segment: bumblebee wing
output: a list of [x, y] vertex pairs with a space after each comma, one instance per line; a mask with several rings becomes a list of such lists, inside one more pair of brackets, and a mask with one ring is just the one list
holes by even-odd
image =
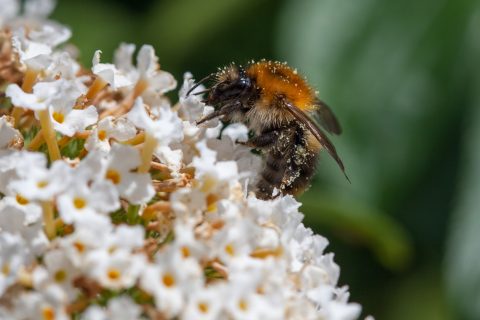
[[330, 133], [339, 135], [342, 131], [340, 124], [330, 107], [324, 102], [318, 99], [316, 101], [316, 109], [313, 113], [314, 118], [326, 131]]
[[323, 131], [316, 125], [314, 121], [300, 109], [284, 99], [283, 100], [283, 104], [289, 113], [297, 120], [301, 123], [305, 125], [308, 129], [315, 137], [319, 142], [328, 152], [337, 163], [340, 168], [344, 174], [347, 180], [351, 182], [346, 174], [344, 165], [342, 161], [338, 155], [335, 147]]

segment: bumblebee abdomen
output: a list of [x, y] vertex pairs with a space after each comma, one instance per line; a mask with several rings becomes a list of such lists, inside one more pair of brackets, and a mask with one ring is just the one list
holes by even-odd
[[256, 193], [259, 198], [266, 199], [271, 198], [274, 188], [278, 189], [283, 194], [291, 194], [295, 195], [301, 193], [310, 186], [311, 180], [315, 172], [318, 156], [321, 146], [309, 131], [307, 131], [300, 125], [282, 130], [277, 141], [274, 146], [265, 152], [264, 167], [257, 185], [257, 189]]
[[301, 76], [296, 73], [298, 72], [284, 63], [268, 61], [261, 61], [250, 64], [246, 70], [249, 77], [253, 79], [260, 91], [261, 105], [267, 108], [271, 107], [275, 105], [279, 95], [283, 96], [289, 101], [297, 107], [307, 112], [313, 110], [316, 96], [314, 91]]

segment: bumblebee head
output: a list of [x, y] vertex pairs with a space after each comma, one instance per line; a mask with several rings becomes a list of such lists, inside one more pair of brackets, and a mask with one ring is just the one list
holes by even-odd
[[236, 100], [245, 101], [249, 99], [252, 94], [253, 87], [252, 81], [243, 68], [234, 65], [222, 70], [217, 73], [217, 81], [210, 90], [206, 102], [210, 105], [216, 105], [223, 104], [230, 101]]

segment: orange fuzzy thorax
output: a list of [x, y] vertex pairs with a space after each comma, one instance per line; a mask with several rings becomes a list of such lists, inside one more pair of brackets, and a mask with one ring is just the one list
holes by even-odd
[[262, 91], [261, 97], [263, 106], [269, 106], [274, 105], [279, 95], [283, 95], [290, 102], [300, 109], [307, 112], [312, 111], [315, 107], [315, 92], [302, 77], [297, 74], [297, 71], [292, 69], [284, 63], [267, 61], [261, 61], [252, 64], [245, 70], [250, 78], [255, 79], [256, 84]]

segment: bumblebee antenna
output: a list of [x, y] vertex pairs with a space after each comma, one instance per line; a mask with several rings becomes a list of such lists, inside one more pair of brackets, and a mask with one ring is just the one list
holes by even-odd
[[190, 96], [188, 95], [201, 84], [206, 81], [208, 80], [216, 74], [214, 73], [212, 73], [210, 74], [199, 81], [191, 88], [190, 89], [187, 93], [186, 96]]
[[199, 95], [210, 92], [212, 90], [210, 89], [205, 89], [207, 90], [199, 91], [192, 94], [194, 95]]

